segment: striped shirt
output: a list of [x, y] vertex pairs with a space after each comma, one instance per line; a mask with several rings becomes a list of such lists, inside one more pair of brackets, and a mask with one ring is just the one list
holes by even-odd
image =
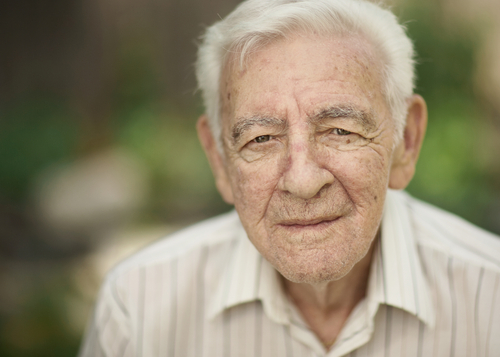
[[229, 356], [330, 356], [372, 357], [381, 356], [426, 356], [500, 356], [500, 240], [495, 236], [478, 228], [451, 214], [411, 198], [408, 194], [389, 190], [384, 209], [381, 240], [374, 252], [366, 296], [353, 310], [331, 349], [326, 350], [282, 289], [278, 273], [258, 252], [249, 241], [236, 213], [232, 212], [194, 225], [152, 245], [118, 265], [108, 276], [99, 296], [94, 315], [80, 353], [80, 357], [117, 356], [157, 357], [192, 356], [220, 357]]

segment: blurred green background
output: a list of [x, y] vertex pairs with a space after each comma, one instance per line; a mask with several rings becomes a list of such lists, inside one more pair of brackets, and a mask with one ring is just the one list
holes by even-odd
[[[103, 275], [116, 261], [151, 241], [185, 225], [230, 209], [221, 200], [215, 190], [210, 170], [197, 140], [194, 125], [202, 110], [194, 79], [195, 42], [204, 27], [228, 13], [240, 1], [162, 0], [135, 1], [73, 0], [33, 1], [22, 0], [3, 4], [0, 16], [0, 355], [6, 357], [75, 356]], [[430, 115], [427, 135], [415, 177], [408, 190], [415, 196], [458, 214], [478, 225], [500, 234], [500, 27], [495, 21], [500, 14], [500, 3], [486, 0], [433, 0], [395, 1], [390, 4], [407, 27], [418, 53], [418, 91], [427, 101]]]

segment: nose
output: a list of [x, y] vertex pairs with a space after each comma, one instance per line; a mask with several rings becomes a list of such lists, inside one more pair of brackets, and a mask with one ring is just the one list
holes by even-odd
[[319, 148], [318, 150], [313, 143], [302, 143], [289, 146], [287, 158], [287, 162], [284, 173], [281, 179], [281, 189], [290, 193], [297, 197], [304, 199], [314, 198], [320, 192], [322, 188], [331, 184], [334, 182], [334, 176], [322, 163], [322, 156]]

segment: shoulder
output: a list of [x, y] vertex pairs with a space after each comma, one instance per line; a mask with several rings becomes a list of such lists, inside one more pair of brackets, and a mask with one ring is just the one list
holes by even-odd
[[[101, 348], [106, 351], [106, 355], [115, 355], [112, 349], [122, 345], [119, 341], [128, 341], [130, 349], [138, 340], [146, 346], [157, 346], [156, 342], [146, 343], [159, 335], [155, 332], [170, 325], [170, 321], [175, 321], [175, 316], [188, 316], [193, 311], [203, 311], [204, 299], [210, 300], [220, 275], [235, 245], [234, 242], [241, 237], [242, 226], [235, 211], [201, 222], [170, 235], [148, 246], [117, 265], [107, 276], [99, 294], [86, 348], [92, 349], [95, 341], [102, 344]], [[172, 315], [174, 320], [169, 320]]]
[[144, 248], [118, 264], [107, 276], [107, 281], [114, 281], [137, 270], [156, 266], [167, 265], [174, 261], [189, 259], [195, 259], [194, 256], [198, 255], [205, 249], [217, 250], [218, 248], [230, 245], [233, 240], [237, 238], [242, 228], [236, 211], [232, 211], [200, 222], [176, 232], [161, 239]]
[[414, 198], [407, 194], [403, 194], [411, 216], [416, 239], [419, 246], [438, 251], [451, 257], [459, 259], [465, 262], [491, 269], [500, 273], [500, 237], [481, 228], [476, 226], [460, 217], [456, 215]]

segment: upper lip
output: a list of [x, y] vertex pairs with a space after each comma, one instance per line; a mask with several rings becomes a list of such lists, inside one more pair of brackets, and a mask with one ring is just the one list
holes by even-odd
[[339, 217], [324, 217], [326, 218], [308, 219], [289, 219], [283, 220], [278, 224], [287, 226], [296, 225], [301, 225], [305, 226], [309, 225], [313, 225], [324, 222], [329, 222], [334, 220], [338, 218]]

